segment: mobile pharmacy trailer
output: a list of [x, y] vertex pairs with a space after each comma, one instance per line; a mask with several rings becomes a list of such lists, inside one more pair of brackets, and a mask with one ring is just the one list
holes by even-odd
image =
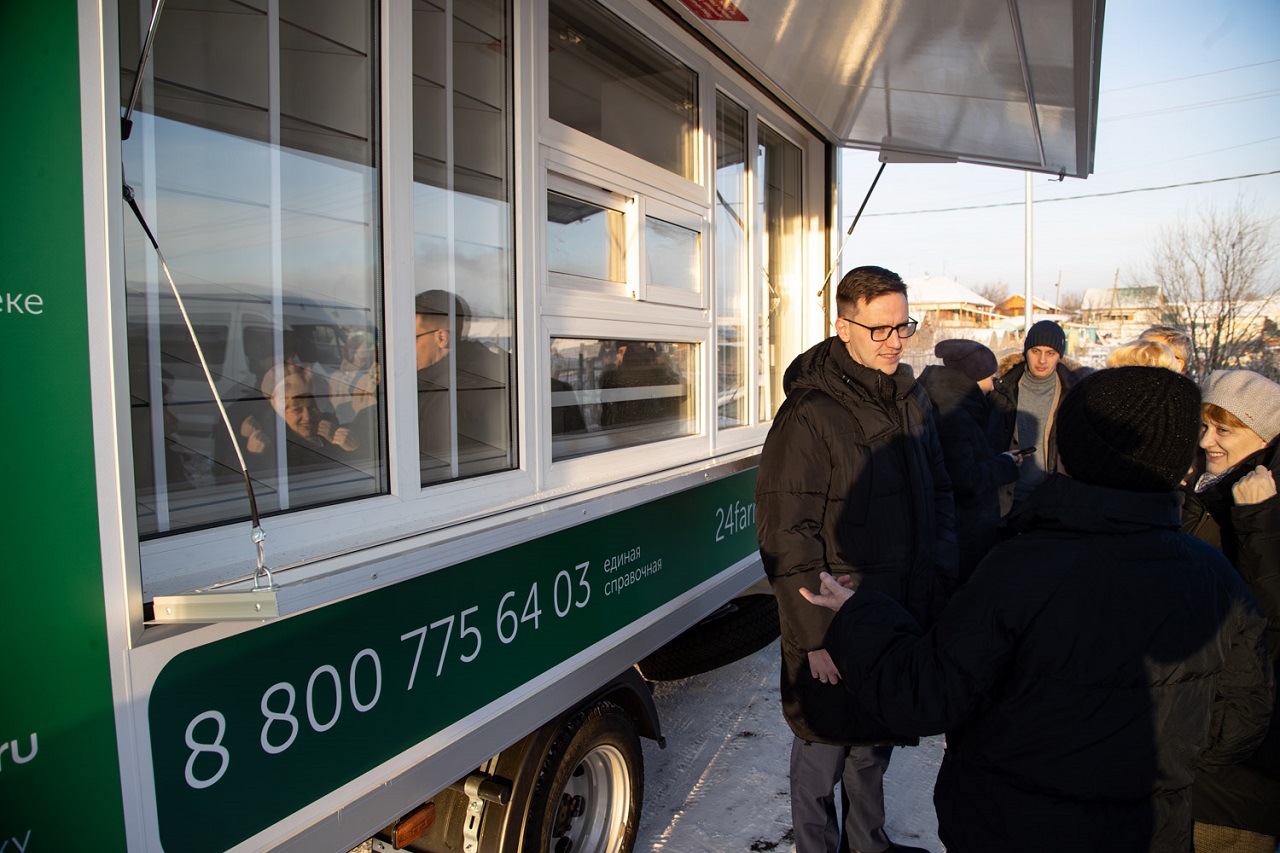
[[749, 593], [762, 577], [754, 538], [753, 472], [791, 358], [827, 328], [839, 206], [835, 152], [842, 144], [880, 150], [882, 159], [960, 160], [1083, 177], [1091, 170], [1102, 0], [982, 0], [945, 6], [817, 0], [796, 4], [719, 0], [269, 0], [4, 3], [14, 121], [0, 146], [10, 171], [0, 343], [13, 380], [30, 374], [32, 396], [7, 403], [3, 670], [0, 743], [0, 850], [345, 850], [363, 841], [422, 850], [630, 850], [643, 795], [639, 736], [661, 737], [646, 681], [721, 663], [776, 635], [771, 599]]

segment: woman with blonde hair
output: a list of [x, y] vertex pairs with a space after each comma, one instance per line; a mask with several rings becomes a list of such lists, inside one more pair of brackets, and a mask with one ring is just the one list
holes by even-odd
[[[1274, 668], [1280, 660], [1280, 500], [1276, 485], [1280, 468], [1280, 385], [1250, 370], [1215, 370], [1203, 384], [1200, 449], [1204, 452], [1188, 482], [1182, 514], [1183, 530], [1218, 547], [1242, 576], [1267, 618], [1267, 646]], [[1241, 763], [1198, 774], [1193, 790], [1195, 853], [1274, 853], [1280, 831], [1280, 711], [1274, 711], [1270, 731], [1255, 755]]]
[[1161, 342], [1168, 345], [1172, 350], [1178, 364], [1176, 369], [1180, 372], [1185, 374], [1191, 361], [1192, 349], [1192, 343], [1188, 334], [1177, 327], [1165, 325], [1154, 325], [1142, 332], [1138, 339]]
[[1141, 366], [1162, 367], [1182, 373], [1180, 362], [1173, 348], [1165, 343], [1153, 340], [1139, 339], [1120, 345], [1107, 356], [1106, 366], [1110, 368], [1125, 366]]

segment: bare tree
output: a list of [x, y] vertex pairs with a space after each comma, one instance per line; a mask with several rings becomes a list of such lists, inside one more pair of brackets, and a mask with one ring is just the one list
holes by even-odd
[[1083, 304], [1083, 294], [1078, 291], [1071, 291], [1062, 295], [1056, 307], [1059, 312], [1071, 315], [1079, 314]]
[[984, 283], [973, 288], [974, 292], [998, 305], [1006, 299], [1009, 295], [1010, 289], [1007, 283], [1002, 280]]
[[1210, 207], [1196, 219], [1180, 221], [1164, 229], [1158, 239], [1147, 274], [1161, 289], [1172, 321], [1191, 337], [1193, 346], [1192, 359], [1187, 372], [1198, 380], [1214, 369], [1243, 367], [1269, 373], [1271, 367], [1266, 349], [1265, 299], [1277, 295], [1277, 281], [1266, 272], [1274, 253], [1269, 220], [1254, 214], [1239, 198], [1228, 210]]

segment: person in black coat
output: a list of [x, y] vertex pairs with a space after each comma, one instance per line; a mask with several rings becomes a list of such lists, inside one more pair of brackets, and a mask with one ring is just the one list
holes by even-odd
[[[1183, 529], [1221, 549], [1243, 578], [1268, 616], [1268, 652], [1280, 678], [1280, 497], [1275, 486], [1280, 473], [1280, 385], [1246, 369], [1213, 371], [1204, 383], [1201, 448], [1204, 452], [1186, 490], [1183, 512]], [[1197, 851], [1228, 849], [1245, 853], [1255, 850], [1275, 851], [1280, 829], [1280, 716], [1273, 716], [1269, 733], [1261, 748], [1246, 762], [1198, 775], [1193, 796]]]
[[1008, 450], [1035, 447], [1035, 453], [1024, 457], [1017, 482], [1002, 490], [1002, 514], [1007, 514], [1022, 503], [1035, 487], [1057, 470], [1057, 447], [1054, 426], [1057, 409], [1067, 392], [1091, 370], [1066, 358], [1067, 337], [1061, 326], [1051, 320], [1041, 320], [1031, 326], [1024, 340], [1022, 352], [1001, 360], [990, 398], [997, 410], [997, 450]]
[[[883, 776], [894, 743], [912, 742], [890, 734], [838, 687], [839, 674], [822, 644], [830, 615], [804, 604], [796, 590], [815, 584], [821, 571], [856, 575], [867, 589], [877, 589], [926, 622], [935, 616], [957, 574], [953, 502], [929, 400], [900, 359], [905, 338], [914, 333], [903, 282], [896, 274], [878, 267], [859, 267], [846, 275], [837, 289], [837, 334], [797, 357], [783, 376], [786, 395], [764, 445], [757, 478], [757, 529], [763, 565], [777, 595], [782, 633], [781, 693], [784, 713], [794, 735], [790, 772], [793, 823], [797, 853], [850, 849], [867, 852], [920, 850], [895, 844], [884, 832]], [[844, 795], [843, 833], [835, 811], [833, 790], [838, 780]]]
[[1122, 367], [1093, 373], [1068, 394], [1058, 413], [1062, 469], [1037, 489], [1016, 519], [1021, 532], [993, 549], [926, 635], [897, 603], [869, 589], [852, 592], [824, 574], [820, 593], [802, 591], [808, 600], [839, 610], [824, 641], [847, 685], [888, 727], [905, 736], [947, 732], [947, 748], [934, 791], [940, 836], [949, 853], [1188, 852], [1192, 844], [1191, 787], [1196, 771], [1243, 760], [1261, 743], [1271, 714], [1273, 682], [1265, 645], [1266, 622], [1246, 585], [1218, 551], [1180, 531], [1178, 484], [1190, 465], [1198, 431], [1199, 391], [1189, 379], [1162, 368]]
[[994, 409], [987, 396], [992, 391], [997, 365], [995, 354], [981, 343], [963, 339], [949, 339], [936, 343], [934, 353], [944, 363], [926, 367], [917, 380], [928, 394], [936, 410], [941, 445], [955, 500], [956, 532], [959, 548], [959, 582], [964, 582], [979, 562], [996, 542], [1001, 517], [999, 488], [1017, 481], [1021, 456], [1003, 448], [997, 449], [993, 419]]

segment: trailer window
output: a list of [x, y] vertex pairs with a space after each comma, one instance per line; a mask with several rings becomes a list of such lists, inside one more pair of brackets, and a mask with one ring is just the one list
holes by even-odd
[[547, 263], [550, 272], [596, 281], [622, 284], [626, 282], [626, 251], [625, 216], [622, 211], [550, 190], [547, 197]]
[[793, 356], [802, 350], [794, 319], [800, 314], [797, 295], [801, 293], [803, 216], [801, 186], [803, 157], [800, 149], [771, 128], [760, 124], [756, 160], [759, 212], [757, 220], [763, 277], [759, 318], [760, 361], [759, 420], [771, 419], [783, 399], [783, 372]]
[[643, 36], [593, 0], [552, 0], [549, 11], [549, 114], [552, 119], [693, 181], [697, 179], [698, 101], [698, 76], [687, 66]]
[[645, 219], [646, 285], [651, 288], [660, 287], [697, 295], [701, 290], [701, 235], [699, 231], [651, 216]]
[[[123, 151], [124, 172], [177, 284], [230, 421], [229, 435], [159, 260], [136, 221], [126, 224], [125, 267], [137, 512], [140, 535], [145, 538], [249, 518], [249, 506], [234, 442], [243, 455], [261, 513], [270, 514], [386, 492], [385, 408], [379, 381], [380, 348], [379, 137], [375, 118], [377, 50], [371, 2], [282, 2], [267, 7], [211, 2], [166, 8]], [[121, 3], [122, 97], [130, 95], [151, 4]]]
[[690, 435], [697, 432], [698, 347], [695, 343], [571, 338], [551, 338], [551, 408], [553, 459], [558, 460]]
[[747, 424], [747, 316], [751, 277], [749, 272], [747, 223], [749, 219], [746, 151], [747, 111], [724, 95], [717, 96], [716, 149], [715, 266], [717, 365], [717, 416], [720, 429]]
[[418, 449], [423, 486], [516, 467], [514, 401], [515, 340], [513, 241], [512, 130], [509, 3], [498, 0], [457, 0], [446, 5], [418, 0], [413, 4], [413, 102], [415, 343], [417, 363]]

